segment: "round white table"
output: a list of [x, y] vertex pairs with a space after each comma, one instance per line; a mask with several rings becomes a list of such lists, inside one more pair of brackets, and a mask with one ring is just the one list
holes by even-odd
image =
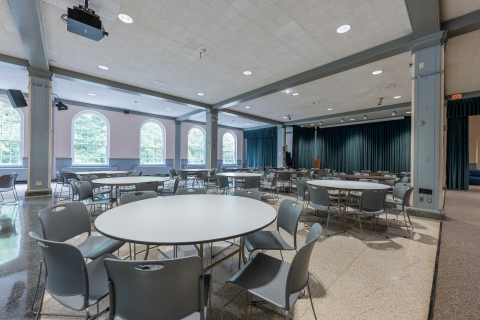
[[333, 189], [337, 189], [347, 191], [371, 190], [389, 189], [389, 186], [387, 185], [375, 183], [363, 182], [344, 180], [311, 180], [306, 182], [308, 184], [315, 185]]
[[180, 169], [177, 171], [188, 172], [196, 173], [199, 172], [207, 172], [215, 170], [213, 169]]
[[[163, 182], [170, 180], [170, 177], [143, 176], [127, 176], [125, 177], [120, 177], [104, 178], [92, 180], [92, 183], [98, 183], [96, 184], [106, 185], [111, 187], [110, 193], [110, 197], [113, 198], [113, 186], [117, 189], [120, 186], [132, 186], [142, 182], [150, 182], [154, 181]], [[116, 195], [118, 195], [118, 190], [117, 190]]]
[[[111, 238], [132, 243], [152, 245], [195, 245], [200, 244], [199, 254], [203, 259], [203, 244], [244, 236], [264, 228], [274, 222], [276, 218], [276, 210], [269, 205], [260, 201], [242, 197], [211, 195], [181, 195], [183, 196], [162, 197], [134, 202], [114, 208], [105, 212], [96, 219], [94, 224], [99, 233]], [[237, 253], [243, 253], [243, 239], [240, 248], [223, 259], [229, 258]]]
[[109, 175], [120, 174], [124, 174], [128, 172], [129, 171], [103, 171], [99, 170], [101, 171], [92, 171], [74, 172], [74, 173], [78, 175], [92, 175], [105, 174]]
[[256, 173], [238, 172], [224, 172], [222, 173], [217, 173], [216, 176], [225, 176], [231, 178], [237, 178], [239, 179], [249, 177], [260, 177], [264, 175], [260, 173]]

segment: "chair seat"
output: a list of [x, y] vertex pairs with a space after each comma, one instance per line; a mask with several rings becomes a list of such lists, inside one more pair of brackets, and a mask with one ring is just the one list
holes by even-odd
[[13, 187], [11, 188], [0, 188], [0, 192], [4, 192], [13, 191]]
[[350, 197], [357, 198], [361, 198], [361, 193], [350, 193]]
[[263, 189], [272, 190], [276, 190], [277, 186], [267, 185], [262, 185], [261, 188]]
[[95, 259], [105, 254], [114, 252], [125, 244], [125, 242], [116, 240], [103, 236], [89, 236], [80, 244], [77, 247], [82, 254], [83, 258]]
[[110, 190], [104, 190], [98, 189], [100, 190], [95, 190], [94, 195], [101, 194], [99, 195], [109, 194], [110, 192]]
[[256, 232], [245, 236], [245, 245], [246, 249], [250, 252], [257, 250], [294, 250], [295, 248], [288, 244], [282, 237], [278, 231], [258, 231]]
[[395, 200], [388, 198], [385, 201], [385, 208], [390, 209], [392, 209], [398, 211], [403, 211], [403, 207], [401, 203], [395, 201]]
[[104, 204], [111, 205], [116, 202], [116, 199], [110, 198], [106, 198], [108, 199], [96, 199], [85, 204], [90, 205], [99, 205]]
[[385, 212], [383, 209], [379, 210], [368, 210], [362, 209], [364, 210], [359, 210], [359, 206], [357, 205], [350, 205], [351, 208], [358, 213], [364, 214], [367, 215], [378, 215]]
[[338, 205], [334, 205], [326, 206], [317, 204], [310, 202], [309, 201], [309, 205], [314, 208], [321, 211], [334, 210], [339, 208], [339, 206]]
[[[287, 309], [285, 297], [288, 273], [290, 268], [290, 263], [285, 262], [262, 253], [257, 253], [241, 270], [226, 282], [231, 283], [236, 285], [254, 295], [280, 308]], [[290, 306], [293, 306], [298, 298], [299, 292], [290, 295], [289, 300]]]
[[339, 195], [341, 196], [345, 196], [346, 194], [346, 193], [342, 191], [343, 192], [333, 191], [329, 191], [329, 196], [332, 197], [338, 197]]

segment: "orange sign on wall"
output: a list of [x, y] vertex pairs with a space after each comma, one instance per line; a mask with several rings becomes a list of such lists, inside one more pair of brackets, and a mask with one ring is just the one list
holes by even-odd
[[461, 93], [459, 94], [453, 94], [452, 96], [452, 100], [462, 99], [460, 98], [462, 98], [462, 94]]

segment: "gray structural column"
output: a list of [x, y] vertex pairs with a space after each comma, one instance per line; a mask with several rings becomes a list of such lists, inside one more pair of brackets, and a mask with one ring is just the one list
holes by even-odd
[[174, 168], [178, 170], [179, 169], [181, 169], [181, 121], [175, 121], [175, 153]]
[[412, 184], [415, 188], [413, 198], [413, 205], [416, 210], [438, 213], [444, 203], [442, 195], [445, 173], [444, 116], [445, 118], [444, 95], [444, 55], [446, 39], [446, 31], [441, 31], [411, 42], [412, 56], [413, 86], [412, 111]]
[[210, 109], [205, 111], [206, 113], [206, 168], [217, 168], [217, 158], [218, 158], [217, 154], [218, 132], [218, 110]]
[[278, 127], [277, 125], [277, 167], [281, 167], [285, 166], [285, 154], [284, 149], [286, 137], [286, 133], [285, 126], [283, 126], [279, 125]]
[[50, 183], [51, 171], [51, 154], [52, 106], [52, 92], [51, 88], [52, 82], [52, 72], [32, 68], [28, 68], [29, 76], [29, 95], [28, 118], [28, 134], [29, 138], [28, 157], [28, 182], [26, 196], [30, 196], [51, 195]]

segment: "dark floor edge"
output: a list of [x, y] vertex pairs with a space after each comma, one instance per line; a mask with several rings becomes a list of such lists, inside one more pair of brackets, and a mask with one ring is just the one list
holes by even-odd
[[433, 278], [431, 294], [431, 295], [428, 318], [429, 320], [433, 320], [434, 314], [435, 295], [436, 293], [436, 285], [438, 274], [439, 257], [440, 251], [441, 241], [442, 235], [443, 221], [441, 221], [440, 224], [438, 241], [437, 245], [437, 249], [435, 265]]

